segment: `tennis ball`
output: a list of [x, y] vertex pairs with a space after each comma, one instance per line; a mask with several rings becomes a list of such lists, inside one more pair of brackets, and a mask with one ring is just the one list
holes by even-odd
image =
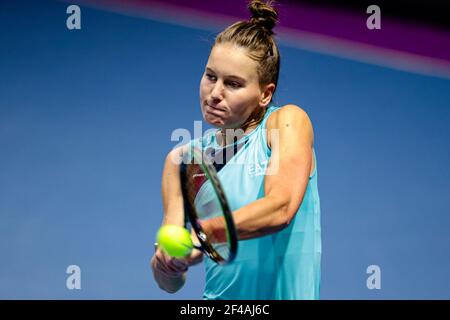
[[157, 241], [161, 247], [166, 253], [172, 257], [179, 258], [185, 257], [192, 251], [193, 245], [190, 234], [188, 230], [182, 227], [175, 225], [163, 225], [159, 230], [157, 234]]

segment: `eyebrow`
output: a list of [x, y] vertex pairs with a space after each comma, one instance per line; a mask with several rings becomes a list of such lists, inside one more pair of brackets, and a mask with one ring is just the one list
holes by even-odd
[[[245, 84], [247, 81], [243, 78], [239, 76], [235, 75], [228, 75], [225, 77], [231, 78], [242, 81]], [[208, 67], [206, 67], [206, 71], [212, 72], [214, 73], [216, 72], [212, 69]]]

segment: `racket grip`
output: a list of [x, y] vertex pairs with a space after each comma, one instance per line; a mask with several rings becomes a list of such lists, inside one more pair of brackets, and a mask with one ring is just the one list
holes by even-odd
[[204, 248], [200, 245], [193, 245], [193, 249], [199, 250], [200, 251], [204, 253], [205, 253], [205, 252]]

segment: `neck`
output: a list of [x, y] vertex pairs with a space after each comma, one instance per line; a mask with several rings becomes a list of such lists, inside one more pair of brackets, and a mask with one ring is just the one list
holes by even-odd
[[251, 132], [257, 127], [264, 117], [267, 108], [261, 108], [257, 107], [252, 113], [243, 124], [238, 127], [230, 128], [221, 128], [216, 134], [217, 141], [219, 145], [223, 146], [231, 144], [240, 139], [245, 135], [249, 134]]

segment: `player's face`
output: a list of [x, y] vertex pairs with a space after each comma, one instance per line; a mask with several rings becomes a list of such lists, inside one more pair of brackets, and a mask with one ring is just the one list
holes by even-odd
[[222, 128], [239, 128], [249, 117], [254, 110], [260, 106], [260, 102], [262, 95], [257, 72], [257, 63], [249, 57], [244, 49], [228, 44], [220, 44], [213, 47], [211, 52], [200, 83], [200, 101], [202, 113], [205, 120], [212, 125]]

